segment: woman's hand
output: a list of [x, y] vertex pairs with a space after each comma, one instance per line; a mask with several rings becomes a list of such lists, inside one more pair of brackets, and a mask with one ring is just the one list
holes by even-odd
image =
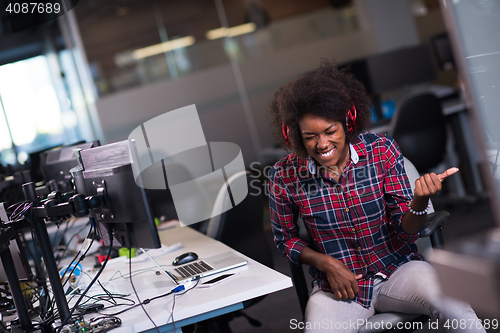
[[327, 275], [328, 281], [333, 292], [339, 299], [347, 300], [348, 299], [353, 299], [359, 291], [359, 288], [357, 284], [357, 280], [361, 279], [363, 275], [356, 275], [345, 266], [342, 261], [336, 259], [330, 256], [326, 255], [325, 256], [319, 269]]
[[423, 207], [415, 207], [414, 210], [424, 210], [427, 204], [429, 197], [442, 189], [442, 181], [446, 178], [456, 173], [460, 169], [453, 167], [438, 175], [432, 173], [426, 174], [422, 176], [415, 181], [414, 200], [416, 205], [421, 206], [423, 205]]
[[334, 294], [340, 299], [353, 299], [359, 291], [359, 288], [357, 284], [357, 280], [361, 279], [363, 275], [356, 275], [345, 266], [343, 262], [330, 256], [313, 250], [307, 246], [304, 247], [299, 256], [299, 262], [312, 266], [316, 268], [327, 275], [327, 279]]
[[[415, 181], [415, 186], [413, 198], [411, 202], [411, 208], [416, 212], [422, 212], [426, 210], [430, 196], [441, 190], [442, 186], [441, 184], [443, 180], [457, 172], [458, 168], [453, 167], [438, 175], [434, 173], [426, 174], [422, 176]], [[426, 214], [419, 215], [408, 213], [403, 216], [402, 223], [402, 230], [408, 234], [416, 234], [421, 230], [425, 223], [427, 218]]]

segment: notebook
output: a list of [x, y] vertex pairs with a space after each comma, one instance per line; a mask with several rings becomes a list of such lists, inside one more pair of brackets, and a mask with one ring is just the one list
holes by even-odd
[[175, 266], [171, 269], [164, 271], [176, 284], [180, 284], [218, 273], [231, 269], [242, 266], [247, 264], [247, 260], [246, 260], [231, 252], [226, 252], [221, 254], [182, 265]]

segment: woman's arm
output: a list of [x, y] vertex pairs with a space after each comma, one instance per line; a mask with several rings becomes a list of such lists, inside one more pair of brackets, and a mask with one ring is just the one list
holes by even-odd
[[[403, 215], [401, 227], [405, 233], [410, 235], [417, 234], [423, 227], [427, 219], [427, 214], [417, 215], [412, 213], [409, 211]], [[423, 211], [427, 208], [429, 196], [425, 197], [415, 198], [415, 193], [410, 205], [412, 209], [417, 212]]]
[[282, 254], [286, 256], [294, 263], [298, 263], [300, 253], [304, 247], [308, 245], [308, 242], [300, 238], [299, 227], [297, 224], [297, 219], [299, 214], [298, 210], [298, 206], [294, 205], [291, 199], [291, 194], [280, 173], [283, 167], [272, 167], [269, 171], [268, 193], [271, 225], [275, 243]]

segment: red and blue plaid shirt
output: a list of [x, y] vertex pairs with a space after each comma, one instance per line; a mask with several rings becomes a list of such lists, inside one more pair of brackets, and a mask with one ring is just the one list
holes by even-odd
[[[356, 275], [362, 274], [363, 278], [357, 281], [360, 290], [355, 299], [360, 305], [369, 308], [372, 297], [374, 274], [381, 273], [388, 277], [402, 264], [414, 259], [421, 259], [414, 243], [420, 234], [410, 235], [404, 232], [401, 227], [402, 216], [408, 211], [407, 202], [412, 199], [413, 195], [404, 167], [403, 157], [396, 142], [391, 137], [370, 133], [363, 133], [358, 136], [357, 141], [350, 145], [351, 157], [337, 183], [326, 173], [324, 167], [317, 167], [312, 159], [304, 160], [292, 154], [276, 163], [269, 173], [269, 191], [270, 213], [275, 242], [282, 253], [295, 263], [299, 263], [299, 254], [305, 246], [340, 260]], [[310, 272], [322, 290], [332, 292], [325, 274], [311, 266]], [[302, 217], [309, 236], [309, 241], [301, 239], [297, 222], [298, 217]]]

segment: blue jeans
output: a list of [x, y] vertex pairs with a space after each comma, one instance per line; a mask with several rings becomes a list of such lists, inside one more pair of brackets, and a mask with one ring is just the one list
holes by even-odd
[[[417, 314], [425, 314], [442, 324], [449, 323], [449, 332], [485, 332], [472, 308], [466, 303], [443, 296], [440, 288], [435, 270], [431, 265], [423, 261], [412, 261], [404, 264], [395, 271], [388, 280], [376, 279], [375, 281], [372, 302], [368, 309], [351, 300], [340, 300], [332, 293], [323, 292], [315, 285], [308, 302], [305, 315], [306, 323], [304, 332], [358, 332], [362, 322], [376, 313], [393, 312]], [[466, 321], [465, 329], [461, 329], [460, 320]]]

